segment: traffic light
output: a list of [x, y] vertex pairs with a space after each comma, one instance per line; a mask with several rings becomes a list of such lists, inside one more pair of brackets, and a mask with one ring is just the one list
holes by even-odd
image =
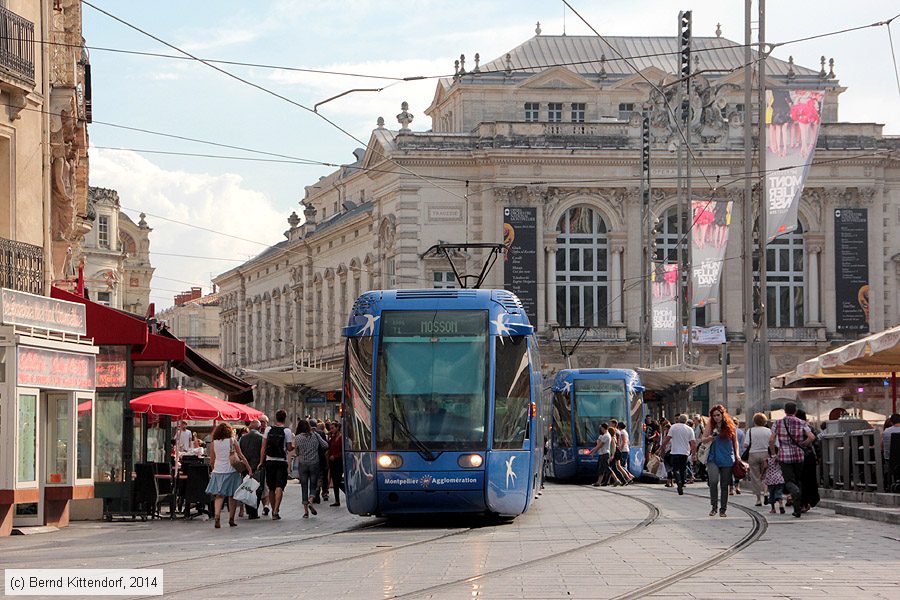
[[691, 73], [691, 34], [692, 11], [683, 11], [679, 13], [679, 43], [680, 65], [680, 72], [681, 78], [688, 78]]
[[646, 113], [645, 113], [642, 119], [642, 129], [641, 134], [642, 152], [641, 167], [643, 176], [646, 179], [650, 171], [650, 133], [649, 118]]

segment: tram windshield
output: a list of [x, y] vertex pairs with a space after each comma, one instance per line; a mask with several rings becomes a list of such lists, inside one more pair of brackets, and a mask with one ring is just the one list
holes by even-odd
[[422, 451], [460, 449], [472, 450], [485, 448], [486, 399], [488, 348], [487, 311], [386, 311], [382, 314], [381, 337], [377, 361], [377, 395], [376, 438], [378, 450], [413, 450]]
[[625, 382], [621, 380], [582, 380], [576, 379], [574, 383], [576, 437], [578, 445], [593, 445], [599, 435], [600, 425], [604, 423], [609, 423], [610, 419], [624, 420], [627, 416], [625, 411], [626, 405]]

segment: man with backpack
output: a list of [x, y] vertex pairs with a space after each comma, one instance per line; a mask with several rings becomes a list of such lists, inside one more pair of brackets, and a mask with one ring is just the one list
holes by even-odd
[[273, 520], [280, 520], [280, 506], [287, 481], [288, 469], [287, 456], [289, 452], [293, 450], [293, 434], [289, 428], [285, 426], [286, 412], [282, 409], [275, 413], [275, 425], [267, 428], [264, 433], [259, 468], [265, 463], [265, 469], [266, 483], [268, 487]]

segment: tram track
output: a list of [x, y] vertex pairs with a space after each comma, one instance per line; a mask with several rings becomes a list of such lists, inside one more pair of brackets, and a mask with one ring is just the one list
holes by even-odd
[[527, 568], [558, 558], [581, 552], [610, 543], [614, 540], [633, 534], [653, 524], [660, 516], [660, 510], [656, 505], [643, 499], [618, 492], [604, 490], [604, 492], [626, 498], [642, 504], [648, 508], [648, 515], [640, 522], [625, 530], [599, 540], [524, 562], [453, 581], [438, 584], [417, 590], [388, 597], [392, 600], [408, 598], [414, 598], [434, 593], [458, 586], [475, 583], [484, 579]]
[[[693, 566], [620, 595], [616, 596], [611, 600], [634, 600], [652, 595], [665, 589], [683, 580], [709, 569], [748, 547], [760, 539], [767, 532], [768, 522], [763, 515], [752, 509], [732, 502], [731, 508], [736, 508], [747, 514], [753, 522], [751, 529], [739, 540], [721, 552]], [[701, 498], [706, 498], [699, 494], [689, 493], [685, 495]]]

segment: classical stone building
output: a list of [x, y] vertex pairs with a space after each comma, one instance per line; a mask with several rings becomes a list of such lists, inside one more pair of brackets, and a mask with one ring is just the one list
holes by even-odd
[[137, 225], [121, 210], [118, 193], [111, 189], [91, 187], [89, 191], [89, 200], [94, 212], [94, 228], [85, 236], [75, 263], [83, 265], [86, 293], [91, 300], [141, 316], [145, 316], [149, 305], [150, 284], [154, 268], [150, 265], [149, 235], [152, 230], [147, 224], [142, 213]]
[[[538, 235], [532, 269], [538, 281], [530, 302], [549, 370], [564, 364], [550, 330], [556, 324], [591, 328], [573, 363], [583, 367], [635, 367], [638, 363], [641, 304], [640, 110], [646, 105], [651, 116], [653, 213], [658, 218], [657, 255], [670, 255], [677, 241], [675, 145], [680, 139], [664, 97], [655, 88], [675, 80], [677, 52], [675, 38], [608, 37], [616, 52], [594, 36], [544, 36], [539, 34], [487, 64], [459, 57], [454, 77], [439, 80], [427, 114], [432, 126], [416, 132], [409, 125], [419, 120], [404, 103], [393, 131], [380, 117], [365, 149], [354, 152], [356, 160], [306, 188], [303, 225], [293, 214], [285, 241], [215, 279], [221, 288], [222, 342], [230, 367], [290, 365], [292, 348], [337, 365], [342, 351], [340, 328], [356, 295], [368, 289], [452, 286], [446, 261], [423, 254], [437, 242], [502, 242], [505, 209], [531, 208]], [[769, 245], [767, 266], [772, 373], [781, 372], [849, 335], [837, 328], [835, 284], [835, 209], [862, 207], [868, 211], [869, 327], [873, 332], [900, 322], [900, 239], [889, 234], [900, 224], [900, 166], [897, 159], [898, 139], [883, 135], [878, 114], [865, 124], [839, 120], [839, 97], [845, 90], [823, 56], [821, 69], [807, 68], [777, 58], [768, 59], [765, 86], [824, 91], [824, 102], [818, 147], [801, 202], [798, 230]], [[692, 113], [693, 191], [736, 200], [719, 302], [695, 311], [696, 324], [725, 324], [734, 372], [728, 384], [732, 403], [743, 390], [743, 323], [740, 218], [743, 189], [744, 56], [734, 42], [718, 36], [694, 38]], [[699, 365], [718, 365], [719, 349], [700, 347]], [[498, 262], [485, 285], [503, 287], [505, 270]], [[263, 402], [281, 403], [286, 391], [261, 389]], [[458, 259], [471, 272], [481, 266], [482, 254]]]
[[[182, 340], [204, 358], [215, 364], [221, 364], [220, 341], [220, 296], [216, 291], [204, 296], [200, 287], [192, 287], [190, 291], [177, 295], [173, 306], [157, 314], [157, 320], [165, 324], [173, 334]], [[225, 394], [194, 378], [178, 373], [175, 377], [177, 384], [186, 389], [195, 389], [204, 393], [224, 398]]]

